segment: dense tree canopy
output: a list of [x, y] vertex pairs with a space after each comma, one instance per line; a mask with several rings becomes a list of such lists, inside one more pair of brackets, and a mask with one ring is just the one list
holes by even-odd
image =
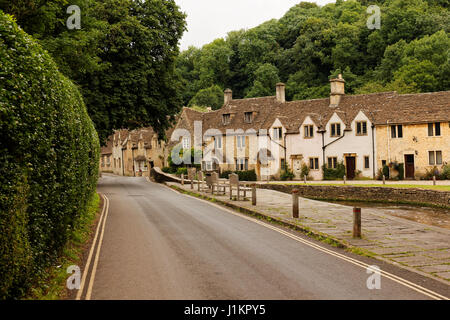
[[[62, 72], [80, 86], [90, 115], [103, 142], [113, 129], [124, 128], [131, 129], [142, 126], [153, 126], [155, 130], [162, 132], [167, 128], [173, 115], [178, 112], [182, 104], [180, 88], [181, 82], [174, 72], [174, 62], [179, 53], [178, 43], [185, 29], [185, 15], [181, 13], [174, 0], [106, 0], [102, 1], [90, 0], [74, 0], [69, 2], [65, 0], [30, 0], [8, 1], [0, 0], [0, 9], [13, 15], [20, 26], [39, 41], [53, 57]], [[69, 4], [79, 6], [81, 13], [81, 30], [69, 30], [66, 26], [66, 21], [70, 15], [66, 11]]]
[[[347, 82], [346, 91], [350, 94], [397, 90], [401, 93], [450, 90], [449, 77], [449, 49], [450, 13], [448, 0], [346, 0], [338, 0], [331, 4], [321, 7], [314, 3], [302, 2], [290, 9], [281, 19], [268, 21], [253, 29], [233, 31], [224, 39], [218, 39], [200, 49], [192, 47], [181, 53], [177, 60], [177, 72], [183, 79], [183, 101], [185, 106], [198, 100], [197, 94], [217, 84], [222, 90], [232, 88], [234, 97], [238, 98], [274, 95], [276, 81], [286, 82], [287, 99], [304, 99], [325, 97], [329, 95], [329, 77], [342, 72]], [[381, 29], [370, 29], [366, 26], [369, 15], [366, 8], [374, 3], [381, 7]]]

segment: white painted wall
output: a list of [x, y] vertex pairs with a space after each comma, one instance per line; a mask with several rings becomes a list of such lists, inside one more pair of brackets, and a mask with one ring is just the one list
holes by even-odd
[[[323, 164], [322, 161], [322, 135], [318, 132], [318, 127], [311, 118], [307, 116], [299, 129], [299, 134], [287, 135], [287, 157], [290, 164], [291, 164], [291, 155], [303, 155], [303, 160], [298, 164], [293, 163], [291, 168], [296, 176], [296, 179], [300, 179], [301, 165], [304, 163], [309, 166], [309, 159], [319, 157], [319, 170], [310, 170], [309, 177], [315, 180], [322, 180], [322, 172], [320, 169]], [[304, 133], [304, 127], [308, 125], [314, 125], [314, 136], [311, 138], [305, 138]]]
[[[356, 170], [361, 171], [363, 177], [373, 178], [373, 160], [372, 135], [372, 124], [367, 116], [361, 111], [360, 111], [351, 124], [352, 131], [347, 131], [342, 139], [328, 146], [325, 151], [325, 160], [329, 157], [338, 157], [338, 162], [343, 161], [345, 165], [345, 159], [344, 154], [351, 153], [356, 154]], [[357, 136], [356, 121], [367, 121], [367, 135], [363, 136]], [[330, 138], [330, 124], [339, 120], [339, 117], [335, 114], [327, 125], [326, 144], [336, 139]], [[364, 168], [364, 156], [369, 156], [369, 169]]]
[[[356, 170], [362, 171], [362, 176], [372, 178], [373, 174], [373, 163], [372, 124], [366, 115], [361, 111], [351, 123], [351, 127], [352, 131], [347, 131], [342, 139], [338, 140], [340, 137], [331, 137], [331, 124], [336, 123], [341, 123], [341, 137], [346, 129], [344, 122], [335, 112], [326, 125], [326, 131], [324, 134], [324, 145], [331, 143], [325, 150], [325, 163], [329, 157], [338, 157], [338, 162], [343, 161], [345, 165], [345, 159], [344, 154], [349, 153], [356, 154]], [[323, 164], [322, 134], [318, 132], [318, 127], [308, 115], [299, 129], [299, 134], [292, 134], [287, 136], [287, 157], [293, 171], [297, 179], [300, 179], [301, 167], [302, 162], [309, 166], [309, 158], [319, 158], [319, 170], [310, 170], [309, 176], [314, 180], [319, 180], [323, 179], [322, 168]], [[367, 135], [363, 136], [356, 135], [356, 121], [367, 121]], [[305, 138], [304, 130], [305, 125], [314, 125], [314, 138]], [[292, 155], [302, 155], [304, 160], [297, 162], [290, 160]], [[369, 169], [364, 168], [364, 156], [369, 156]]]

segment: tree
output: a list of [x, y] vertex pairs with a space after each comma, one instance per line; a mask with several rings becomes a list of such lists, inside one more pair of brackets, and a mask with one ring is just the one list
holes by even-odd
[[174, 0], [107, 0], [103, 1], [85, 0], [75, 0], [70, 3], [81, 7], [81, 30], [69, 30], [65, 27], [67, 2], [62, 0], [21, 0], [13, 5], [1, 3], [0, 9], [13, 13], [27, 32], [36, 36], [57, 62], [62, 72], [76, 82], [81, 88], [90, 115], [103, 143], [113, 129], [126, 128], [132, 129], [143, 126], [150, 126], [162, 134], [181, 107], [181, 81], [175, 72], [175, 60], [179, 52], [178, 43], [185, 29], [185, 16], [179, 9]]
[[192, 99], [189, 103], [189, 107], [197, 106], [204, 107], [210, 107], [214, 110], [220, 109], [223, 105], [224, 101], [224, 97], [223, 90], [219, 86], [215, 85], [205, 89], [203, 89], [197, 92], [197, 93]]
[[[257, 71], [264, 65], [271, 65], [265, 71], [268, 78], [278, 79], [286, 84], [286, 99], [300, 99], [323, 98], [329, 96], [329, 76], [342, 72], [346, 81], [346, 92], [350, 94], [361, 92], [367, 93], [393, 89], [403, 93], [442, 90], [450, 90], [448, 75], [450, 66], [444, 36], [434, 37], [432, 41], [415, 43], [441, 32], [445, 36], [450, 32], [448, 0], [372, 0], [339, 0], [321, 7], [313, 3], [302, 2], [293, 7], [279, 20], [270, 20], [252, 29], [233, 31], [228, 33], [225, 43], [220, 39], [197, 50], [192, 68], [186, 68], [190, 61], [182, 64], [179, 70], [185, 80], [185, 101], [190, 101], [199, 90], [208, 88], [216, 84], [223, 88], [230, 87], [235, 98], [274, 95], [274, 81], [261, 81], [262, 75], [257, 76]], [[380, 29], [371, 30], [365, 25], [369, 16], [366, 11], [368, 6], [375, 4], [380, 5], [382, 16]], [[223, 50], [227, 55], [211, 55], [211, 48]], [[211, 56], [216, 57], [217, 65], [211, 64]], [[229, 57], [226, 61], [222, 56]], [[433, 50], [426, 50], [427, 46]], [[408, 59], [408, 55], [415, 58]]]
[[278, 69], [274, 66], [267, 63], [262, 65], [255, 71], [254, 78], [255, 79], [252, 87], [249, 91], [246, 97], [249, 98], [255, 97], [272, 96], [274, 93], [277, 84], [280, 80], [278, 74]]

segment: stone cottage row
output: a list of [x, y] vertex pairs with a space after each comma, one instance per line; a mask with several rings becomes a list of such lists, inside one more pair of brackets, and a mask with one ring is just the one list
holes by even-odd
[[[191, 149], [203, 150], [201, 161], [204, 170], [232, 171], [245, 170], [255, 170], [259, 180], [279, 177], [281, 169], [289, 168], [299, 180], [305, 167], [309, 169], [309, 178], [316, 180], [323, 179], [323, 164], [330, 168], [337, 168], [339, 164], [344, 164], [346, 176], [350, 179], [361, 177], [375, 178], [382, 165], [403, 166], [403, 178], [417, 179], [435, 167], [440, 168], [450, 160], [450, 91], [431, 93], [400, 95], [394, 92], [360, 95], [345, 95], [345, 80], [340, 77], [331, 80], [330, 98], [287, 102], [285, 98], [285, 86], [281, 83], [276, 86], [276, 96], [246, 99], [233, 99], [231, 90], [225, 90], [224, 106], [219, 110], [202, 113], [185, 107], [173, 128], [167, 131], [168, 141], [159, 142], [152, 130], [147, 128], [133, 132], [122, 130], [115, 133], [110, 139], [112, 147], [102, 149], [102, 161], [112, 167], [101, 167], [117, 174], [133, 175], [152, 166], [166, 166], [168, 157], [172, 150]], [[111, 160], [107, 162], [109, 153]]]

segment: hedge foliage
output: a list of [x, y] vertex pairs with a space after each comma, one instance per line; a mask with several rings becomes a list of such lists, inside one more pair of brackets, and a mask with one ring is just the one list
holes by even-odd
[[343, 162], [342, 161], [338, 163], [336, 168], [328, 168], [327, 164], [322, 166], [324, 180], [336, 180], [343, 179], [343, 178], [346, 174], [346, 168]]
[[99, 141], [96, 131], [88, 115], [81, 95], [76, 86], [59, 72], [56, 65], [45, 50], [17, 26], [12, 17], [0, 12], [0, 226], [0, 299], [22, 297], [37, 278], [45, 274], [45, 269], [54, 264], [64, 245], [74, 225], [86, 212], [89, 200], [95, 191], [98, 174]]
[[246, 171], [224, 171], [219, 174], [220, 178], [225, 179], [229, 179], [229, 174], [230, 174], [234, 173], [238, 175], [240, 181], [257, 181], [257, 175], [255, 170], [250, 170]]

